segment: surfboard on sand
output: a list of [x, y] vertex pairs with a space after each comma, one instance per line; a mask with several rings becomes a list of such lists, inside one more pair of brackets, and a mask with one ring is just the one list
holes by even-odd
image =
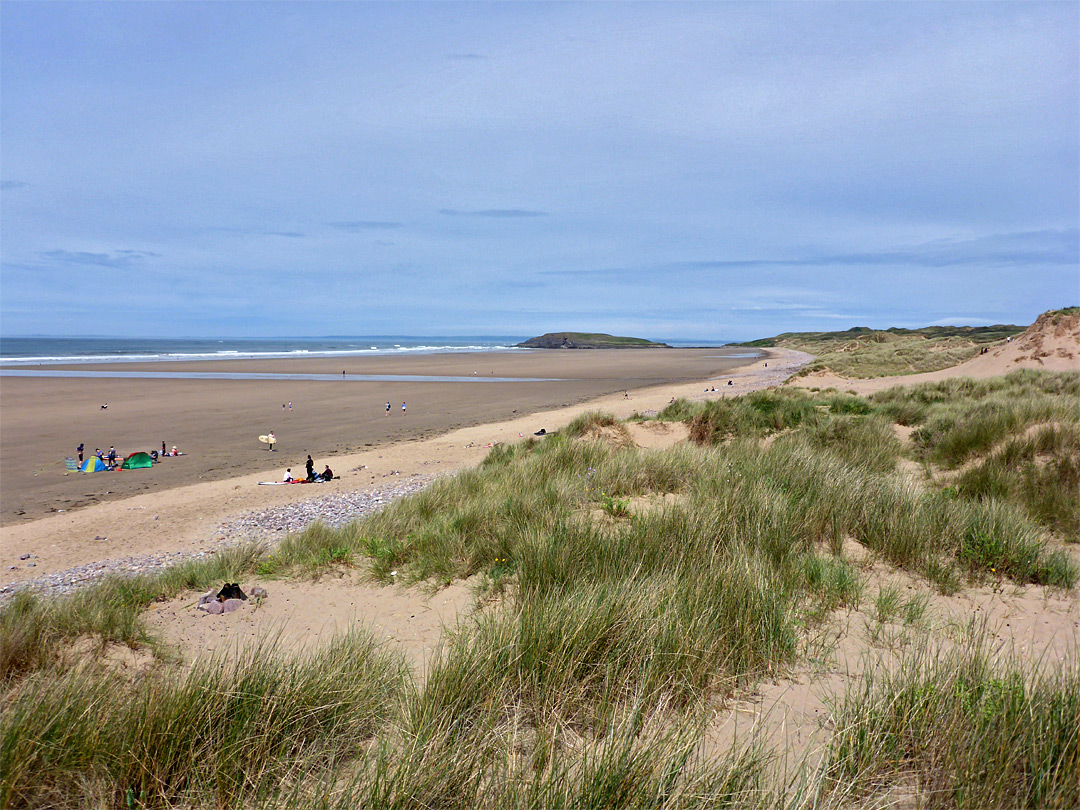
[[258, 438], [259, 441], [263, 443], [269, 443], [270, 439], [268, 435], [260, 435]]

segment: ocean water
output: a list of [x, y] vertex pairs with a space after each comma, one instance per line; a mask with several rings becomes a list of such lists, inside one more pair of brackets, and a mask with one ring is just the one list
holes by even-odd
[[526, 337], [500, 336], [432, 337], [387, 336], [361, 336], [357, 337], [281, 338], [268, 339], [230, 338], [42, 337], [0, 337], [0, 365], [17, 366], [53, 364], [273, 358], [354, 356], [462, 352], [509, 351]]
[[[370, 336], [346, 337], [252, 338], [149, 338], [127, 337], [0, 337], [0, 364], [10, 367], [82, 363], [114, 363], [160, 361], [319, 357], [501, 351], [515, 351], [514, 346], [530, 336], [468, 336], [460, 337]], [[726, 345], [725, 341], [664, 340], [674, 347], [705, 347]]]

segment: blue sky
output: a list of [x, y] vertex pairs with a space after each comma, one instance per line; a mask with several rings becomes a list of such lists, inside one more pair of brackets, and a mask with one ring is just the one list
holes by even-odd
[[1077, 3], [501, 3], [5, 2], [0, 12], [0, 333], [189, 336], [534, 334], [566, 330], [600, 331], [656, 338], [753, 338], [789, 330], [1031, 322], [1041, 311], [1080, 302], [1080, 26]]

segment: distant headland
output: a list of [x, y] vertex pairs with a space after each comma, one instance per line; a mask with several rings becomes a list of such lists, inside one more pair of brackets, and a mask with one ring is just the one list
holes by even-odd
[[529, 339], [516, 345], [521, 348], [562, 349], [600, 349], [623, 348], [672, 348], [666, 344], [656, 342], [641, 338], [623, 337], [600, 333], [558, 332], [560, 333], [549, 333]]

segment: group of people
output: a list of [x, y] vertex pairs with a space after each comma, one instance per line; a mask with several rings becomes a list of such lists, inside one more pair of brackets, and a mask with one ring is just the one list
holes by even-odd
[[[123, 456], [117, 453], [115, 446], [110, 446], [108, 451], [104, 452], [99, 448], [95, 448], [94, 455], [103, 461], [107, 469], [112, 470], [123, 464]], [[162, 441], [160, 454], [156, 449], [149, 451], [149, 455], [156, 461], [159, 457], [176, 456], [180, 455], [176, 445], [172, 447], [171, 451], [166, 449], [166, 443]], [[83, 464], [85, 445], [81, 441], [76, 450], [79, 464]]]
[[299, 481], [316, 482], [325, 482], [334, 479], [334, 474], [329, 465], [325, 465], [325, 470], [321, 473], [316, 473], [314, 469], [314, 463], [310, 453], [307, 457], [305, 466], [306, 472], [306, 479], [297, 478], [292, 475], [291, 468], [286, 469], [283, 479], [283, 483], [291, 483]]

